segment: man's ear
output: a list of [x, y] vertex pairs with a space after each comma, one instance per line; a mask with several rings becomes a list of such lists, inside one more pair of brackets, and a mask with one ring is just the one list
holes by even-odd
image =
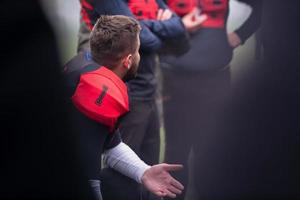
[[132, 54], [130, 54], [126, 56], [123, 61], [123, 65], [126, 69], [130, 69], [132, 62]]

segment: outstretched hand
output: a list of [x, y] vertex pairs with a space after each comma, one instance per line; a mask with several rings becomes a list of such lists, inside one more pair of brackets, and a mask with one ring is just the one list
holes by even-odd
[[184, 167], [181, 165], [168, 164], [162, 163], [164, 164], [159, 164], [153, 166], [147, 170], [146, 170], [141, 179], [144, 186], [151, 192], [156, 195], [160, 197], [164, 197], [167, 196], [173, 198], [175, 198], [177, 194], [181, 194], [184, 187], [181, 183], [176, 180], [170, 175], [169, 171], [176, 171], [181, 169]]

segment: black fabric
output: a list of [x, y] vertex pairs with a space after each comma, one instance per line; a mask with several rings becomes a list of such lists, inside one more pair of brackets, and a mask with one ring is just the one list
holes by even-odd
[[[159, 134], [159, 123], [157, 109], [155, 101], [130, 101], [130, 111], [122, 120], [120, 127], [120, 131], [122, 139], [124, 143], [128, 144], [139, 157], [149, 165], [158, 164], [159, 154], [160, 137]], [[160, 199], [150, 194], [147, 190], [146, 190], [138, 183], [119, 173], [111, 169], [106, 169], [101, 172], [102, 189], [103, 197], [111, 200], [118, 199], [124, 199], [139, 200], [140, 198], [149, 200]]]
[[235, 31], [242, 41], [243, 44], [259, 27], [261, 23], [262, 12], [263, 2], [262, 0], [237, 0], [248, 5], [251, 7], [251, 13], [249, 17], [244, 23], [243, 25], [236, 30]]
[[72, 105], [71, 98], [75, 91], [80, 78], [81, 74], [95, 70], [99, 69], [100, 65], [94, 62], [89, 51], [84, 51], [79, 53], [75, 56], [65, 65], [64, 70], [64, 77], [66, 81], [66, 89], [68, 97], [66, 100], [70, 106], [69, 113], [71, 117], [70, 123], [72, 124], [73, 128], [73, 134], [78, 137], [79, 152], [81, 161], [86, 167], [86, 174], [89, 179], [99, 179], [101, 168], [101, 156], [104, 150], [112, 148], [116, 146], [121, 142], [121, 138], [120, 133], [117, 128], [114, 133], [109, 133], [108, 127], [90, 119], [86, 116], [78, 111], [75, 106]]
[[176, 57], [172, 56], [161, 56], [161, 62], [170, 65], [173, 70], [182, 71], [194, 71], [198, 72], [209, 71], [217, 70], [222, 68], [229, 64], [232, 58], [233, 54], [233, 49], [229, 45], [227, 38], [227, 33], [225, 29], [202, 28], [196, 32], [190, 35], [190, 50], [185, 54], [181, 56]]
[[71, 120], [70, 122], [73, 126], [73, 131], [75, 135], [79, 138], [78, 143], [80, 147], [79, 152], [81, 156], [82, 161], [87, 167], [87, 174], [90, 179], [95, 179], [99, 178], [99, 174], [101, 169], [101, 155], [105, 149], [113, 148], [118, 145], [121, 141], [120, 133], [118, 129], [112, 134], [109, 133], [108, 127], [90, 119], [82, 113], [78, 111], [76, 107], [72, 105], [71, 98], [75, 91], [80, 78], [81, 74], [95, 70], [99, 69], [100, 65], [96, 63], [92, 60], [90, 52], [85, 51], [79, 53], [75, 56], [65, 65], [64, 70], [64, 77], [66, 81], [66, 89], [68, 96], [66, 100], [70, 106], [69, 112], [71, 116]]
[[103, 197], [103, 199], [116, 200], [124, 199], [133, 200], [158, 200], [162, 199], [158, 197], [151, 193], [145, 188], [141, 184], [137, 184], [135, 180], [131, 179], [126, 176], [121, 174], [113, 169], [109, 168], [104, 168], [101, 172], [100, 176], [102, 183], [101, 189]]
[[116, 129], [113, 134], [109, 134], [108, 138], [105, 141], [104, 145], [104, 149], [107, 150], [113, 148], [119, 144], [120, 144], [121, 140], [122, 142], [121, 138], [120, 131], [119, 129]]
[[117, 129], [114, 134], [109, 133], [108, 128], [105, 126], [92, 120], [85, 116], [81, 113], [73, 106], [70, 110], [71, 120], [70, 122], [73, 126], [73, 133], [78, 139], [78, 146], [79, 146], [78, 150], [80, 157], [81, 161], [86, 167], [86, 172], [89, 179], [99, 179], [99, 175], [101, 170], [101, 156], [104, 150], [117, 146], [121, 141], [120, 133]]
[[71, 97], [74, 93], [80, 80], [81, 73], [82, 74], [99, 69], [101, 66], [97, 63], [92, 60], [91, 55], [89, 51], [84, 51], [79, 53], [66, 63], [63, 70], [64, 77], [66, 85], [67, 97]]
[[100, 62], [99, 64], [95, 62], [92, 58], [91, 52], [89, 51], [85, 51], [85, 50], [80, 52], [72, 58], [65, 64], [64, 69], [64, 74], [67, 75], [68, 75], [73, 72], [78, 72], [83, 73], [94, 70], [90, 67], [98, 67], [100, 66]]
[[141, 185], [139, 184], [134, 180], [110, 168], [106, 168], [101, 171], [100, 178], [102, 183], [101, 188], [103, 199], [112, 200], [128, 199], [133, 200], [141, 200]]
[[120, 130], [121, 136], [124, 142], [130, 146], [143, 161], [150, 165], [157, 164], [159, 156], [159, 146], [160, 142], [159, 133], [159, 124], [157, 106], [155, 101], [130, 101], [130, 112], [122, 119], [122, 123], [120, 125]]
[[143, 53], [141, 56], [140, 62], [137, 75], [136, 77], [128, 82], [127, 83], [129, 95], [131, 100], [135, 100], [146, 101], [152, 100], [155, 98], [156, 94], [157, 83], [156, 76], [158, 64], [157, 55], [152, 53], [152, 54]]
[[[188, 52], [191, 46], [190, 43], [190, 38], [188, 34], [189, 33], [184, 34], [187, 36], [183, 37], [178, 37], [169, 39], [165, 39], [165, 44], [164, 46], [159, 52], [160, 55], [168, 55], [179, 56], [184, 54]], [[178, 48], [179, 47], [181, 48]]]
[[[188, 159], [191, 149], [194, 148], [194, 153], [198, 154], [196, 146], [201, 144], [203, 134], [208, 131], [207, 128], [207, 124], [215, 122], [217, 110], [219, 109], [224, 102], [224, 97], [228, 94], [230, 85], [230, 75], [229, 68], [219, 71], [203, 73], [181, 72], [165, 69], [163, 70], [164, 78], [163, 99], [164, 119], [164, 123], [166, 138], [166, 143], [165, 162], [170, 163], [179, 163], [184, 165], [183, 170], [173, 173], [173, 174], [183, 185], [187, 186], [189, 173]], [[184, 199], [186, 190], [181, 194], [175, 199]]]

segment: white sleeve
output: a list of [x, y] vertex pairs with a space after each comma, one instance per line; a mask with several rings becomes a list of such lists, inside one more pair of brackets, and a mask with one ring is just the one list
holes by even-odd
[[129, 177], [135, 180], [140, 183], [141, 183], [141, 179], [145, 171], [151, 167], [142, 161], [136, 154], [129, 146], [122, 142], [113, 148], [109, 149], [104, 152], [104, 163], [105, 163], [112, 168]]

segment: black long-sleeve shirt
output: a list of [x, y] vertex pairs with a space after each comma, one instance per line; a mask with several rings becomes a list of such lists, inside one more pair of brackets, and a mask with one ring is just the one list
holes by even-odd
[[70, 124], [73, 126], [72, 133], [78, 140], [77, 142], [81, 161], [83, 162], [86, 169], [86, 175], [91, 179], [96, 179], [99, 175], [99, 171], [101, 170], [101, 166], [99, 161], [101, 160], [101, 154], [107, 149], [112, 148], [118, 145], [121, 141], [121, 137], [118, 129], [115, 130], [114, 133], [110, 133], [109, 127], [94, 120], [78, 110], [73, 104], [71, 98], [74, 94], [80, 82], [81, 75], [90, 72], [94, 71], [100, 68], [101, 66], [93, 61], [89, 52], [81, 52], [72, 58], [65, 66], [64, 72], [64, 76], [66, 84], [67, 100], [66, 100], [69, 105]]

